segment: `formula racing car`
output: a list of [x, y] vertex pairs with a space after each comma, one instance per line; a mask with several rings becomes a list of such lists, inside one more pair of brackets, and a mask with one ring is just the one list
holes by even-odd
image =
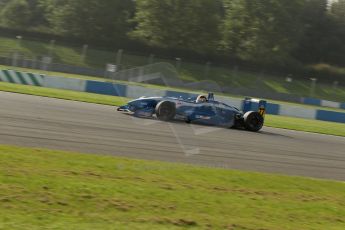
[[266, 102], [264, 101], [257, 101], [258, 107], [257, 111], [247, 111], [243, 112], [233, 106], [214, 100], [214, 93], [209, 93], [208, 97], [200, 95], [196, 98], [189, 98], [187, 99], [171, 97], [142, 97], [131, 101], [127, 104], [116, 109], [123, 112], [132, 114], [137, 117], [156, 118], [163, 121], [180, 120], [190, 123], [194, 123], [219, 126], [230, 128], [237, 128], [244, 129], [255, 132], [260, 130], [263, 127], [264, 121]]

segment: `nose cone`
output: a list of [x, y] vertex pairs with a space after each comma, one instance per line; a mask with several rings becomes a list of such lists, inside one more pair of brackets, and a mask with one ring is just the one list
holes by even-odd
[[129, 106], [127, 105], [123, 105], [125, 106], [121, 106], [117, 108], [117, 111], [125, 111], [129, 109]]
[[139, 107], [142, 101], [143, 100], [132, 100], [134, 101], [130, 101], [127, 105], [130, 107], [135, 107], [135, 108]]

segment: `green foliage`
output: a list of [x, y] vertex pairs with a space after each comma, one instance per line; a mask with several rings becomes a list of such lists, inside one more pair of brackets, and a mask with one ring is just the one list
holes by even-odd
[[185, 48], [201, 52], [214, 50], [217, 46], [220, 36], [219, 28], [220, 22], [221, 3], [219, 1], [209, 0], [190, 0], [192, 1], [178, 0], [174, 1], [168, 0], [137, 0], [137, 6], [136, 15], [134, 19], [137, 25], [132, 35], [149, 43], [149, 44], [172, 48]]
[[245, 59], [263, 62], [283, 64], [291, 59], [291, 52], [299, 41], [304, 31], [303, 25], [300, 20], [303, 14], [304, 2], [300, 0], [284, 1], [273, 0], [261, 1], [237, 0], [226, 1], [226, 14], [224, 22], [224, 39], [223, 43], [229, 51]]
[[133, 13], [134, 7], [133, 1], [127, 0], [104, 0], [100, 1], [96, 0], [42, 0], [41, 4], [45, 7], [48, 20], [52, 26], [54, 32], [58, 34], [71, 35], [90, 40], [111, 41], [125, 36], [129, 28], [128, 20]]
[[10, 0], [0, 0], [0, 6], [1, 8], [5, 6]]
[[304, 20], [306, 27], [305, 35], [300, 43], [298, 48], [295, 53], [295, 57], [298, 55], [300, 60], [304, 62], [315, 63], [332, 63], [338, 65], [344, 65], [345, 51], [345, 47], [344, 43], [345, 37], [345, 20], [341, 24], [341, 3], [345, 1], [334, 2], [327, 11], [327, 2], [324, 0], [314, 0], [309, 3], [309, 7], [304, 14]]
[[331, 9], [331, 14], [335, 21], [335, 26], [333, 37], [333, 46], [332, 53], [334, 57], [333, 61], [332, 59], [328, 61], [332, 63], [337, 63], [338, 65], [342, 65], [344, 64], [345, 44], [344, 46], [345, 36], [345, 0], [338, 0], [340, 1], [334, 3]]
[[25, 0], [12, 0], [10, 1], [5, 3], [1, 3], [5, 6], [1, 12], [1, 20], [2, 24], [7, 25], [5, 26], [21, 29], [23, 29], [29, 26], [30, 26], [30, 20], [32, 16], [32, 13], [29, 6], [28, 2]]
[[40, 5], [40, 0], [25, 0], [27, 1], [31, 12], [32, 12], [32, 16], [30, 22], [34, 30], [36, 30], [42, 27], [46, 30], [47, 30], [48, 26], [48, 22], [45, 15], [45, 9], [43, 5], [41, 3]]
[[301, 70], [301, 64], [329, 63], [345, 67], [345, 0], [334, 1], [322, 0], [263, 0], [259, 1], [243, 0], [106, 0], [0, 0], [0, 25], [16, 29], [41, 31], [69, 37], [77, 37], [89, 43], [112, 42], [116, 44], [132, 38], [150, 45], [176, 50], [189, 50], [204, 54], [215, 54], [235, 57], [261, 65], [277, 65]]
[[345, 0], [339, 0], [335, 2], [331, 5], [330, 14], [334, 17], [340, 22], [344, 25], [345, 23]]
[[7, 27], [24, 30], [32, 29], [33, 30], [37, 30], [37, 28], [47, 26], [47, 23], [42, 6], [39, 4], [39, 0], [0, 0], [0, 25]]

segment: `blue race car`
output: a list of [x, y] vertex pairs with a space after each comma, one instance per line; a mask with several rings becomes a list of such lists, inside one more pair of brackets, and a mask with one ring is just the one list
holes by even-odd
[[156, 116], [161, 121], [181, 120], [190, 123], [194, 123], [219, 126], [230, 128], [238, 128], [256, 132], [263, 128], [266, 102], [264, 101], [259, 101], [259, 107], [258, 111], [253, 111], [243, 112], [234, 107], [215, 100], [213, 93], [209, 93], [208, 97], [200, 95], [195, 99], [186, 99], [170, 97], [143, 97], [131, 101], [127, 104], [116, 109], [120, 111], [132, 114], [137, 117], [151, 118]]

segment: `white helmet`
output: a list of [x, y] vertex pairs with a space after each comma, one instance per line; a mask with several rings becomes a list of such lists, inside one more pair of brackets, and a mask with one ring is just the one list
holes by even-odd
[[204, 95], [199, 95], [196, 100], [197, 103], [202, 103], [207, 102], [207, 97]]

